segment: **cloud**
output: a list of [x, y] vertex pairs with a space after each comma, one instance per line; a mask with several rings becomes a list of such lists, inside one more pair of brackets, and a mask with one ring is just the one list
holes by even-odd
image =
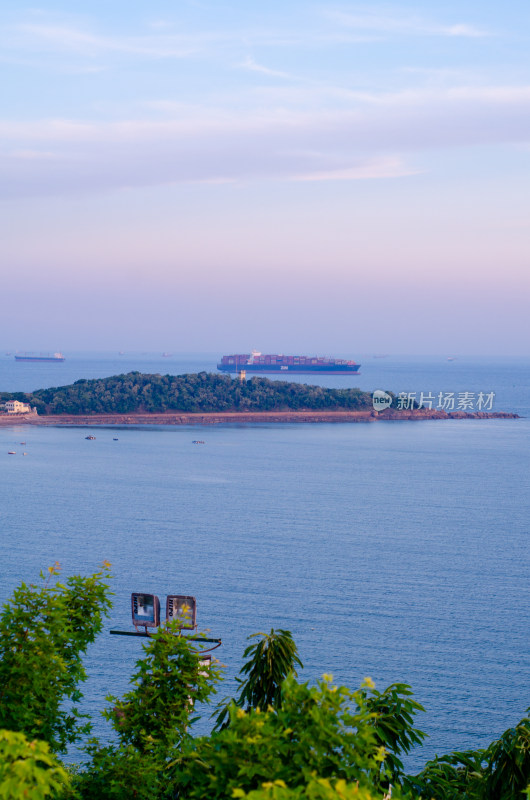
[[55, 161], [63, 159], [64, 157], [61, 153], [52, 151], [40, 150], [13, 150], [9, 155], [13, 160], [34, 161], [47, 161], [51, 160]]
[[[174, 22], [166, 19], [156, 19], [146, 22], [144, 29], [135, 35], [119, 33], [106, 34], [92, 29], [74, 17], [59, 19], [51, 15], [31, 13], [24, 21], [0, 27], [0, 43], [3, 60], [30, 54], [34, 59], [40, 56], [49, 59], [51, 55], [93, 59], [114, 56], [160, 59], [178, 59], [201, 55], [207, 57], [226, 48], [228, 59], [240, 50], [243, 41], [247, 47], [273, 46], [277, 48], [308, 47], [320, 47], [340, 42], [345, 43], [376, 41], [391, 35], [438, 36], [473, 38], [488, 36], [487, 33], [465, 22], [438, 23], [410, 14], [384, 14], [370, 10], [356, 12], [326, 9], [318, 14], [305, 14], [298, 25], [288, 26], [267, 16], [263, 25], [243, 24], [238, 28], [216, 29], [193, 28], [183, 31], [173, 32]], [[247, 69], [277, 77], [289, 77], [286, 73], [266, 67], [249, 57], [240, 65]]]
[[188, 57], [204, 51], [207, 42], [219, 37], [215, 34], [209, 35], [205, 33], [195, 36], [168, 34], [147, 34], [134, 36], [116, 35], [104, 35], [70, 25], [35, 23], [24, 23], [0, 29], [0, 38], [4, 52], [14, 50], [45, 54], [52, 52], [80, 56], [86, 58], [94, 58], [114, 54], [161, 59]]
[[480, 38], [488, 35], [488, 33], [471, 25], [463, 23], [444, 24], [427, 20], [421, 17], [404, 13], [399, 15], [383, 14], [371, 10], [358, 13], [339, 10], [330, 10], [326, 15], [332, 20], [349, 30], [368, 32], [389, 35], [422, 36], [442, 36], [476, 38]]
[[[379, 179], [413, 174], [416, 170], [407, 163], [412, 155], [433, 149], [527, 142], [530, 137], [530, 86], [455, 87], [447, 90], [358, 95], [347, 108], [327, 110], [244, 110], [240, 112], [179, 106], [172, 118], [163, 120], [135, 119], [112, 122], [82, 122], [74, 120], [47, 120], [27, 122], [5, 122], [0, 124], [0, 142], [4, 155], [0, 157], [0, 185], [3, 196], [81, 193], [194, 181], [335, 180]], [[62, 158], [50, 157], [59, 152]]]
[[284, 72], [272, 69], [263, 65], [257, 63], [250, 55], [245, 60], [238, 65], [242, 68], [251, 71], [260, 73], [268, 76], [288, 79], [292, 80], [294, 76]]
[[490, 35], [486, 32], [466, 24], [455, 24], [453, 25], [447, 26], [441, 29], [441, 33], [450, 36], [460, 36], [472, 38], [479, 38]]
[[378, 159], [369, 160], [356, 166], [348, 168], [328, 171], [322, 171], [304, 175], [297, 176], [294, 180], [303, 181], [340, 181], [363, 180], [404, 177], [419, 174], [421, 171], [406, 165], [403, 159], [399, 157], [384, 156]]

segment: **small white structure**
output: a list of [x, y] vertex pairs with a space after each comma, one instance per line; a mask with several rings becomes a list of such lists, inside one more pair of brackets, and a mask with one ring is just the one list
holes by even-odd
[[6, 401], [4, 405], [7, 413], [10, 414], [24, 414], [32, 412], [30, 405], [16, 400], [9, 400], [11, 401]]

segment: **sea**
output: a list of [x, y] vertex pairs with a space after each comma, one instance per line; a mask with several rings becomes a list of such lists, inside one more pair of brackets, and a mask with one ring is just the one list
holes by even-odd
[[[427, 759], [450, 751], [484, 747], [523, 717], [530, 703], [529, 597], [530, 455], [530, 359], [426, 356], [364, 356], [359, 376], [298, 376], [302, 382], [435, 397], [489, 398], [493, 411], [515, 412], [522, 418], [361, 423], [228, 424], [207, 426], [0, 427], [0, 507], [2, 538], [0, 601], [5, 601], [21, 581], [38, 582], [40, 571], [59, 560], [64, 575], [94, 572], [105, 558], [112, 563], [113, 610], [103, 632], [87, 653], [83, 709], [93, 715], [94, 733], [104, 740], [112, 735], [100, 713], [107, 695], [123, 695], [144, 640], [110, 634], [110, 629], [131, 631], [130, 596], [134, 591], [158, 594], [163, 610], [167, 594], [195, 595], [199, 630], [223, 642], [217, 654], [227, 676], [218, 697], [232, 694], [249, 634], [287, 628], [294, 634], [304, 666], [298, 677], [311, 683], [332, 672], [335, 682], [354, 689], [369, 675], [381, 690], [393, 682], [408, 683], [425, 710], [416, 721], [429, 738], [406, 759], [409, 770], [418, 771]], [[12, 355], [0, 355], [0, 391], [26, 391], [130, 372], [173, 374], [215, 370], [218, 353], [66, 353], [64, 363], [16, 363]], [[207, 709], [196, 731], [206, 733], [210, 725]]]

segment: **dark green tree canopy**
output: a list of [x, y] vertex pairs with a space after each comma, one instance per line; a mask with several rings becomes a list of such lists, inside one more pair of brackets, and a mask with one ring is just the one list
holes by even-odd
[[226, 375], [202, 372], [177, 376], [132, 372], [128, 374], [93, 380], [79, 380], [68, 386], [38, 390], [31, 393], [0, 393], [0, 400], [16, 399], [36, 407], [39, 414], [122, 414], [133, 413], [263, 411], [296, 410], [355, 410], [372, 407], [371, 395], [358, 389], [335, 389], [312, 385], [269, 380], [261, 377], [253, 377], [243, 382]]

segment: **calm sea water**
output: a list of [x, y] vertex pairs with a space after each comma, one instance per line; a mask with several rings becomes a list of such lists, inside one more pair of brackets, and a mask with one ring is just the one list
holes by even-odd
[[[3, 551], [0, 599], [5, 599], [19, 581], [36, 579], [39, 570], [59, 559], [65, 573], [93, 571], [104, 558], [113, 563], [115, 602], [111, 621], [89, 653], [85, 708], [95, 714], [96, 733], [106, 736], [106, 723], [97, 717], [106, 693], [122, 694], [141, 647], [139, 641], [107, 635], [111, 627], [129, 628], [129, 595], [132, 590], [158, 593], [163, 604], [168, 592], [197, 596], [199, 626], [224, 640], [220, 653], [229, 680], [224, 691], [231, 690], [248, 634], [273, 627], [289, 628], [294, 634], [310, 681], [331, 670], [337, 681], [355, 688], [366, 674], [381, 688], [393, 681], [408, 682], [427, 711], [419, 723], [430, 737], [410, 762], [413, 769], [438, 752], [483, 746], [522, 717], [530, 702], [529, 621], [529, 419], [413, 423], [240, 425], [181, 427], [90, 428], [97, 440], [85, 441], [86, 428], [0, 428], [0, 501]], [[496, 391], [495, 408], [530, 415], [530, 362], [393, 358], [363, 361], [363, 373], [352, 382], [366, 389], [384, 388], [399, 391]], [[12, 358], [0, 358], [0, 386], [5, 390], [26, 390], [130, 371], [181, 373], [214, 368], [216, 356], [73, 355], [63, 364], [14, 364]], [[328, 385], [353, 385], [350, 377], [323, 378]]]

